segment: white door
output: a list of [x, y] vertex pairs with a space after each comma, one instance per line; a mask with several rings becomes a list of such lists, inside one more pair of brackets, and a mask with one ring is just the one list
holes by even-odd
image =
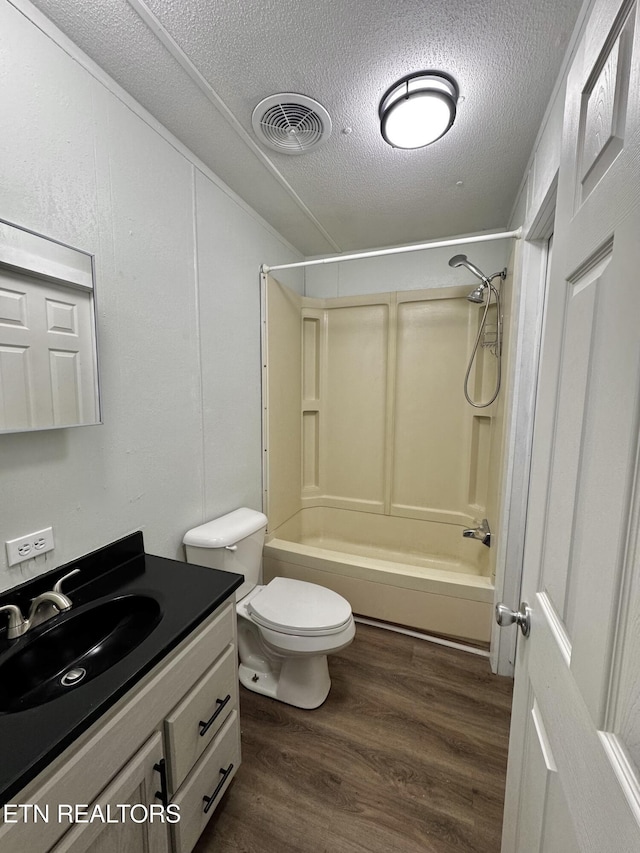
[[534, 450], [522, 597], [531, 607], [530, 637], [519, 635], [502, 853], [638, 853], [640, 849], [640, 469], [638, 460], [640, 412], [640, 48], [639, 2], [597, 0], [568, 78], [556, 217], [534, 438]]

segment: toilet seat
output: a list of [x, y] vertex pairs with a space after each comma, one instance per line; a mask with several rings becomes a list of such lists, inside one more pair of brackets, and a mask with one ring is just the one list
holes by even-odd
[[316, 584], [282, 577], [275, 578], [247, 602], [246, 609], [251, 618], [262, 627], [278, 633], [310, 637], [341, 633], [352, 619], [351, 607], [343, 597], [331, 590]]

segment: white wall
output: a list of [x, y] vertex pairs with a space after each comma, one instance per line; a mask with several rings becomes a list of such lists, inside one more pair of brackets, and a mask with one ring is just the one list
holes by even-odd
[[511, 239], [465, 245], [462, 236], [459, 244], [450, 247], [383, 256], [367, 259], [307, 267], [305, 278], [305, 295], [313, 297], [334, 297], [462, 285], [468, 283], [471, 289], [478, 285], [478, 279], [465, 268], [450, 268], [447, 261], [456, 254], [467, 254], [470, 261], [480, 268], [485, 274], [490, 275], [505, 268], [511, 249]]
[[[273, 257], [284, 258], [283, 248], [266, 229], [260, 228], [244, 208], [232, 202], [199, 171], [196, 175], [198, 241], [197, 255], [200, 286], [203, 415], [205, 426], [203, 454], [205, 475], [203, 507], [205, 520], [242, 505], [262, 508], [261, 376], [261, 343], [259, 266]], [[282, 273], [280, 281], [299, 292], [303, 290], [303, 274], [296, 270]]]
[[[11, 586], [141, 528], [149, 552], [182, 559], [181, 539], [185, 530], [211, 516], [243, 504], [261, 506], [259, 265], [299, 261], [301, 256], [205, 168], [35, 10], [28, 9], [35, 24], [7, 3], [0, 4], [0, 140], [0, 217], [96, 254], [99, 339], [104, 425], [0, 436], [0, 590]], [[8, 569], [3, 542], [52, 524], [57, 548], [51, 553]], [[282, 281], [301, 291], [302, 274], [289, 274]]]

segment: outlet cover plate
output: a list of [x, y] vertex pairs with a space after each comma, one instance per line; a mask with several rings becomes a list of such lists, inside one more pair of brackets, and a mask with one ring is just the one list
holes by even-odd
[[53, 527], [48, 528], [11, 540], [5, 541], [9, 567], [26, 560], [31, 559], [54, 549]]

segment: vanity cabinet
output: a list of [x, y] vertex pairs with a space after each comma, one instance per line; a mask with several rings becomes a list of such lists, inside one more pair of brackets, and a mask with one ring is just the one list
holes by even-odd
[[[13, 804], [36, 804], [48, 820], [36, 820], [32, 813], [25, 822], [0, 824], [0, 848], [3, 853], [81, 853], [85, 850], [100, 853], [190, 853], [240, 764], [240, 749], [235, 612], [233, 598], [217, 610], [27, 786], [11, 799]], [[90, 816], [99, 805], [98, 819], [72, 824], [65, 807], [81, 805]], [[163, 794], [181, 819], [173, 824], [161, 819], [158, 813]], [[150, 819], [138, 823], [130, 818], [145, 815], [142, 807], [120, 819], [118, 806], [147, 806]], [[113, 822], [105, 822], [109, 813]]]

